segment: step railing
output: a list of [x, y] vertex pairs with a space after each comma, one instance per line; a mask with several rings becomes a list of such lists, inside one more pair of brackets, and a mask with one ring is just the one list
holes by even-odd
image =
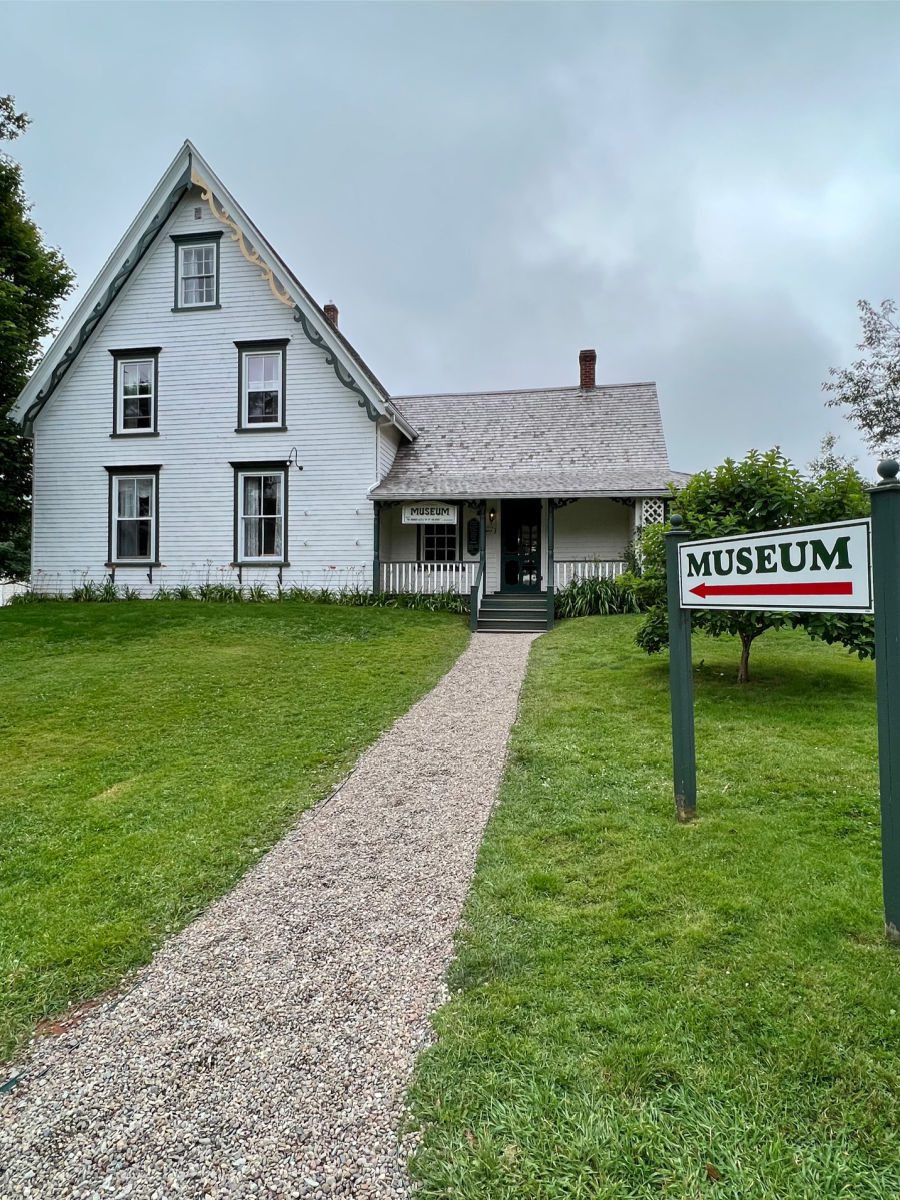
[[390, 594], [405, 593], [434, 594], [452, 592], [464, 594], [473, 586], [480, 565], [478, 561], [460, 562], [382, 561], [380, 565], [380, 591]]
[[476, 631], [481, 603], [484, 596], [485, 578], [484, 562], [479, 562], [476, 577], [470, 589], [470, 631]]
[[558, 590], [565, 587], [575, 579], [593, 578], [610, 579], [617, 577], [625, 572], [627, 565], [624, 560], [607, 560], [591, 559], [563, 560], [557, 559], [554, 563], [554, 589]]

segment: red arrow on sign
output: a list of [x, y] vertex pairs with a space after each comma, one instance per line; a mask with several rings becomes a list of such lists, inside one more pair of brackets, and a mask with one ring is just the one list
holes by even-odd
[[689, 591], [703, 599], [709, 596], [761, 596], [784, 597], [853, 595], [853, 582], [757, 584], [711, 585], [704, 582]]

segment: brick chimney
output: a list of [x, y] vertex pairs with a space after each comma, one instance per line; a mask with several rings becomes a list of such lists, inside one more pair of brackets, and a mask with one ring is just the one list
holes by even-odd
[[330, 302], [323, 305], [323, 310], [326, 317], [336, 329], [338, 326], [338, 317], [339, 315], [337, 306]]
[[596, 385], [596, 359], [597, 357], [595, 349], [582, 349], [579, 355], [580, 379], [580, 385], [582, 389], [593, 389]]

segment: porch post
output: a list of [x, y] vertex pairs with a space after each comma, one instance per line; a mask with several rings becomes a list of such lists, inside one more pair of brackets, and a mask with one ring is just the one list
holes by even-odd
[[481, 500], [478, 505], [479, 519], [479, 555], [481, 572], [483, 577], [486, 567], [486, 500]]
[[373, 584], [372, 586], [373, 594], [377, 595], [380, 591], [380, 529], [381, 507], [380, 501], [376, 500], [373, 502], [374, 512], [373, 555]]
[[555, 515], [556, 504], [552, 498], [548, 498], [547, 531], [547, 569], [548, 573], [547, 594], [547, 630], [552, 629], [554, 624], [555, 567], [554, 550]]

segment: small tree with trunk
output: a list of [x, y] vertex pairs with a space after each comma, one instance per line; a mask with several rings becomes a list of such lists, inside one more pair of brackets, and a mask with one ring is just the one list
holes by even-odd
[[[740, 462], [727, 459], [720, 467], [696, 474], [680, 491], [672, 490], [671, 508], [682, 516], [687, 530], [696, 538], [721, 537], [863, 517], [869, 514], [869, 499], [864, 482], [852, 464], [834, 455], [832, 442], [804, 476], [777, 448], [764, 453], [753, 450]], [[726, 635], [739, 637], [741, 648], [737, 682], [748, 683], [752, 643], [766, 630], [787, 625], [805, 628], [810, 636], [830, 642], [840, 642], [864, 658], [874, 654], [872, 618], [836, 613], [781, 613], [693, 609], [692, 626], [715, 637]], [[637, 588], [640, 599], [649, 609], [636, 637], [637, 644], [648, 653], [656, 653], [668, 645], [664, 526], [655, 526], [645, 531], [642, 541], [643, 570]]]
[[[0, 577], [23, 578], [29, 571], [31, 469], [31, 444], [7, 414], [40, 356], [41, 340], [52, 332], [60, 301], [72, 290], [74, 277], [58, 250], [45, 246], [40, 230], [29, 215], [30, 206], [23, 190], [21, 166], [0, 150]], [[27, 129], [28, 117], [16, 111], [12, 96], [0, 97], [0, 142], [12, 141]]]

